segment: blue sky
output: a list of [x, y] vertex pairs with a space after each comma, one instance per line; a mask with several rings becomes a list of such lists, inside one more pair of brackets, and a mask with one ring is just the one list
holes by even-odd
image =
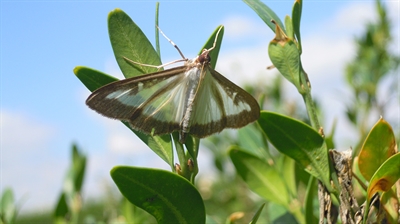
[[[62, 187], [62, 181], [68, 166], [71, 143], [76, 142], [90, 158], [85, 188], [86, 195], [96, 195], [104, 190], [104, 182], [113, 186], [108, 172], [113, 166], [123, 164], [167, 168], [163, 161], [154, 155], [119, 122], [104, 118], [87, 108], [84, 102], [89, 93], [72, 72], [74, 67], [80, 65], [91, 67], [121, 78], [109, 41], [107, 27], [107, 15], [112, 9], [121, 8], [139, 25], [150, 40], [154, 42], [155, 1], [107, 1], [103, 2], [89, 1], [1, 1], [0, 113], [1, 117], [1, 171], [0, 182], [1, 190], [8, 185], [15, 190], [17, 199], [23, 198], [22, 212], [36, 208], [53, 206]], [[225, 34], [217, 67], [218, 71], [236, 83], [267, 82], [274, 72], [264, 70], [270, 63], [267, 52], [267, 45], [274, 35], [269, 29], [247, 5], [240, 1], [160, 1], [160, 27], [180, 48], [187, 58], [194, 57], [214, 29], [220, 24], [225, 25]], [[303, 63], [310, 77], [316, 97], [332, 99], [322, 106], [329, 106], [326, 127], [330, 126], [334, 117], [343, 117], [344, 107], [337, 93], [348, 94], [343, 78], [343, 69], [345, 62], [354, 56], [353, 37], [361, 32], [366, 22], [375, 18], [374, 1], [305, 1], [301, 26], [303, 43]], [[399, 1], [386, 1], [390, 11], [395, 39], [393, 51], [399, 53]], [[263, 1], [282, 18], [291, 12], [293, 1]], [[179, 53], [164, 39], [160, 39], [163, 63], [180, 58]], [[296, 100], [302, 100], [295, 93], [295, 89], [288, 85], [287, 97]], [[352, 144], [351, 135], [346, 138], [339, 146], [345, 148]], [[339, 119], [339, 131], [348, 129], [348, 124]], [[398, 117], [399, 111], [396, 105], [392, 117]], [[204, 164], [208, 157], [204, 151]]]

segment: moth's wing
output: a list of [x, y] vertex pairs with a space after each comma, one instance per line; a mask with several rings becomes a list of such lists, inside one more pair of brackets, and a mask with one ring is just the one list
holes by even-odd
[[189, 134], [201, 138], [221, 131], [225, 128], [240, 128], [258, 119], [260, 115], [260, 107], [256, 100], [248, 93], [208, 66], [202, 70], [204, 78], [197, 92], [194, 104]]
[[184, 99], [187, 89], [185, 73], [186, 67], [182, 66], [176, 68], [118, 81], [109, 84], [98, 89], [91, 94], [87, 100], [86, 103], [90, 108], [107, 117], [127, 121], [129, 122], [132, 128], [148, 134], [160, 135], [169, 133], [179, 130], [180, 124], [184, 111]]

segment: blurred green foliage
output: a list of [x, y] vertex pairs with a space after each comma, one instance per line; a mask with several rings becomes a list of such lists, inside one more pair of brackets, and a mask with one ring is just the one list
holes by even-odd
[[[306, 172], [305, 167], [290, 158], [292, 151], [285, 155], [279, 147], [268, 142], [267, 137], [268, 133], [262, 132], [261, 123], [249, 125], [238, 131], [226, 131], [218, 135], [214, 135], [202, 141], [202, 145], [211, 153], [213, 174], [200, 174], [195, 185], [202, 197], [206, 209], [207, 223], [248, 223], [258, 218], [258, 223], [278, 223], [283, 222], [298, 223], [304, 221], [314, 222], [318, 216], [316, 181], [312, 176], [313, 171]], [[380, 82], [386, 77], [395, 76], [400, 62], [400, 57], [389, 50], [392, 43], [391, 24], [386, 15], [386, 10], [380, 1], [376, 1], [378, 20], [367, 24], [365, 33], [356, 39], [357, 57], [347, 65], [345, 75], [353, 95], [352, 101], [347, 103], [347, 116], [359, 132], [360, 136], [356, 149], [359, 150], [372, 125], [368, 123], [371, 119], [371, 111], [376, 111], [385, 117], [387, 107], [393, 96], [388, 94], [381, 102], [377, 97]], [[117, 192], [110, 190], [99, 200], [82, 202], [81, 197], [87, 158], [73, 144], [72, 149], [71, 165], [67, 173], [64, 186], [53, 212], [42, 214], [25, 214], [17, 217], [16, 203], [10, 190], [3, 192], [1, 212], [2, 223], [122, 223], [157, 223], [154, 217], [125, 199]], [[283, 76], [278, 75], [267, 83], [258, 83], [247, 86], [246, 90], [258, 99], [262, 109], [265, 109], [286, 115], [308, 124], [312, 123], [305, 108], [297, 102], [284, 101], [282, 97], [283, 93]], [[282, 28], [282, 39], [275, 39], [274, 47], [278, 47], [284, 38], [289, 38], [292, 50], [298, 50], [298, 56], [303, 52], [300, 40], [300, 24], [302, 1], [295, 1], [291, 18], [285, 18], [285, 27], [273, 11], [258, 0], [244, 2], [256, 11], [271, 29], [275, 28], [271, 18]], [[301, 65], [297, 65], [296, 72], [287, 76], [301, 93], [304, 94], [301, 85], [308, 81]], [[335, 127], [325, 139], [324, 153], [328, 149], [334, 148], [334, 140]], [[312, 158], [312, 153], [305, 152], [314, 163], [312, 168], [321, 168], [321, 176], [325, 175], [325, 170], [318, 166], [320, 158]], [[323, 117], [316, 102], [312, 102], [319, 117]], [[359, 194], [365, 199], [366, 189]], [[301, 124], [304, 132], [312, 132]], [[264, 195], [269, 189], [274, 195]], [[6, 206], [10, 206], [12, 212], [6, 212]], [[389, 158], [393, 164], [393, 159], [390, 154], [384, 161]], [[399, 94], [394, 91], [388, 91], [389, 94]], [[277, 188], [277, 183], [285, 182]], [[266, 203], [264, 211], [260, 208]], [[258, 183], [254, 180], [266, 180]], [[389, 88], [395, 88], [395, 83]], [[257, 168], [251, 173], [251, 168]], [[370, 175], [374, 175], [375, 169]]]

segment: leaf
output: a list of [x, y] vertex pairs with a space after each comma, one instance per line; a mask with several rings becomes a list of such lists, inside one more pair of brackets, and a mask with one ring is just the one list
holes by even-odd
[[311, 176], [309, 180], [308, 185], [306, 191], [305, 199], [304, 203], [305, 219], [306, 223], [317, 223], [318, 221], [316, 217], [314, 215], [314, 200], [316, 195], [317, 189], [316, 178], [315, 178]]
[[251, 222], [249, 223], [252, 224], [256, 224], [258, 220], [258, 219], [260, 216], [263, 209], [265, 205], [265, 203], [263, 203], [257, 211], [253, 217]]
[[84, 177], [86, 165], [86, 156], [84, 155], [80, 152], [79, 151], [76, 145], [74, 144], [72, 147], [72, 162], [73, 164], [72, 171], [74, 179], [73, 181], [75, 190], [76, 192], [80, 192], [83, 184]]
[[291, 16], [286, 15], [288, 16], [285, 16], [285, 22], [286, 32], [288, 37], [293, 40], [294, 39], [294, 35], [293, 30], [292, 21], [290, 17]]
[[292, 11], [292, 22], [294, 33], [296, 37], [298, 44], [299, 53], [301, 56], [302, 52], [302, 49], [300, 31], [300, 25], [302, 10], [302, 0], [295, 0]]
[[284, 77], [290, 82], [295, 85], [299, 92], [302, 93], [303, 91], [300, 84], [300, 55], [296, 45], [294, 41], [287, 36], [279, 25], [276, 25], [276, 35], [274, 39], [270, 43], [268, 48], [268, 52], [270, 59], [273, 64]]
[[118, 81], [118, 79], [114, 77], [108, 75], [104, 73], [94, 69], [83, 66], [76, 66], [73, 71], [74, 73], [81, 82], [92, 92], [106, 84], [116, 81]]
[[58, 200], [56, 208], [54, 214], [55, 221], [58, 223], [64, 223], [67, 215], [69, 212], [69, 208], [67, 204], [66, 197], [65, 193], [62, 193], [60, 196], [59, 200]]
[[264, 140], [265, 138], [262, 133], [256, 125], [251, 124], [239, 129], [238, 132], [238, 145], [243, 149], [257, 156], [266, 158], [270, 159], [271, 157], [269, 154], [268, 148], [265, 144]]
[[14, 223], [16, 219], [17, 211], [15, 203], [14, 194], [11, 188], [5, 188], [2, 193], [0, 200], [0, 223]]
[[280, 170], [283, 177], [285, 177], [285, 184], [286, 184], [289, 191], [292, 196], [292, 197], [297, 198], [297, 189], [295, 171], [295, 161], [291, 158], [285, 155], [282, 155], [280, 159], [281, 162], [282, 160], [282, 166], [281, 166], [277, 169]]
[[272, 20], [276, 21], [283, 30], [284, 30], [284, 27], [282, 22], [279, 18], [275, 13], [274, 11], [269, 8], [269, 7], [259, 0], [243, 0], [246, 4], [254, 10], [258, 15], [271, 29], [271, 30], [275, 32], [275, 25], [270, 21]]
[[108, 14], [108, 27], [111, 44], [118, 64], [122, 72], [126, 78], [132, 77], [157, 71], [157, 69], [152, 67], [140, 65], [133, 65], [125, 61], [124, 57], [125, 57], [135, 62], [146, 64], [154, 65], [156, 66], [161, 65], [161, 61], [157, 53], [154, 49], [150, 42], [139, 27], [137, 26], [127, 14], [120, 9], [115, 9]]
[[371, 199], [373, 195], [377, 192], [381, 191], [385, 192], [389, 190], [400, 178], [400, 153], [397, 153], [391, 157], [386, 161], [379, 168], [373, 176], [370, 181], [370, 185], [368, 186], [367, 195], [367, 200]]
[[207, 41], [204, 45], [199, 53], [199, 55], [202, 53], [203, 49], [209, 49], [214, 46], [213, 45], [215, 41], [215, 38], [218, 32], [218, 37], [215, 47], [209, 54], [209, 55], [211, 59], [210, 66], [214, 69], [215, 69], [219, 53], [223, 37], [224, 31], [224, 26], [221, 25], [216, 28]]
[[[146, 135], [142, 133], [132, 129], [129, 126], [127, 122], [122, 122], [133, 132], [150, 148], [161, 158], [166, 162], [173, 168], [174, 167], [173, 160], [173, 155], [172, 144], [170, 135], [156, 136]], [[83, 84], [91, 91], [93, 91], [107, 84], [117, 80], [119, 80], [104, 73], [98, 71], [87, 67], [82, 66], [78, 66], [74, 68], [74, 73]]]
[[313, 129], [304, 123], [282, 115], [265, 111], [262, 111], [258, 122], [272, 144], [278, 150], [282, 153], [290, 157], [300, 164], [311, 174], [322, 181], [323, 181], [326, 186], [330, 187], [328, 156], [326, 146], [322, 137]]
[[395, 192], [393, 188], [388, 191], [383, 193], [381, 197], [381, 201], [382, 207], [385, 211], [386, 217], [388, 219], [388, 223], [396, 223], [399, 217], [398, 209], [399, 207], [399, 202]]
[[361, 174], [369, 181], [379, 167], [391, 156], [396, 153], [396, 141], [391, 125], [381, 118], [378, 121], [371, 130], [366, 139], [360, 151], [358, 158], [358, 163]]
[[289, 203], [289, 195], [282, 176], [272, 167], [264, 161], [257, 157], [237, 147], [232, 147], [229, 151], [230, 157], [238, 173], [242, 178], [246, 182], [250, 189], [266, 200], [288, 207]]
[[269, 203], [267, 207], [268, 211], [267, 214], [269, 214], [270, 223], [277, 224], [283, 223], [281, 224], [294, 224], [299, 223], [296, 219], [292, 214], [288, 212], [287, 208], [282, 207], [282, 206], [271, 203]]
[[162, 170], [153, 169], [122, 166], [116, 166], [111, 171], [112, 178], [121, 192], [130, 202], [143, 209], [155, 217], [158, 223], [205, 223], [205, 206], [199, 193], [193, 185], [185, 179], [173, 173]]

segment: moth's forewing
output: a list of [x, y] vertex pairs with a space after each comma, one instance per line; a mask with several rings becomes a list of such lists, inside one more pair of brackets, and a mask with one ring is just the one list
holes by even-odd
[[183, 102], [182, 95], [186, 90], [186, 80], [184, 74], [186, 67], [182, 66], [176, 68], [118, 81], [112, 83], [102, 87], [93, 92], [89, 97], [86, 102], [90, 108], [107, 117], [127, 121], [129, 122], [132, 128], [150, 134], [160, 135], [169, 133], [179, 130], [179, 125], [184, 109], [181, 105]]
[[258, 119], [260, 115], [260, 108], [256, 100], [248, 93], [208, 66], [203, 71], [205, 72], [204, 77], [198, 91], [193, 108], [193, 112], [190, 125], [190, 134], [197, 137], [202, 138], [221, 131], [225, 128], [240, 128]]

